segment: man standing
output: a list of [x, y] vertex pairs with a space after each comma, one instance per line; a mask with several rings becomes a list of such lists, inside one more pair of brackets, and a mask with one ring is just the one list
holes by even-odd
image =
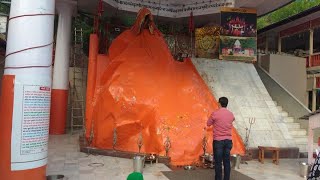
[[220, 109], [212, 113], [207, 122], [207, 126], [209, 126], [213, 125], [213, 145], [215, 165], [215, 180], [222, 180], [222, 162], [223, 160], [224, 170], [224, 180], [230, 180], [230, 170], [231, 172], [230, 163], [230, 152], [232, 148], [232, 130], [233, 124], [232, 124], [235, 118], [234, 117], [233, 113], [231, 112], [226, 108], [228, 104], [228, 100], [226, 97], [222, 97], [220, 98], [219, 99]]

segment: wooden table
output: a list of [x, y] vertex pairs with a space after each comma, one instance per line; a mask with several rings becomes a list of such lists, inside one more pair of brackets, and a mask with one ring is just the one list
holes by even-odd
[[277, 166], [279, 163], [279, 155], [280, 149], [276, 147], [270, 147], [258, 146], [259, 150], [259, 163], [260, 161], [263, 165], [264, 161], [264, 152], [267, 151], [272, 151], [273, 155], [272, 156], [273, 164], [274, 162]]

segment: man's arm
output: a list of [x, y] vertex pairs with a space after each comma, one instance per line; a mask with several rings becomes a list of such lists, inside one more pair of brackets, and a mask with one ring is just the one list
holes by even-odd
[[209, 118], [207, 122], [207, 126], [209, 126], [213, 125], [214, 121], [214, 113], [212, 113]]
[[233, 118], [233, 123], [235, 121], [235, 117], [233, 113], [232, 112]]

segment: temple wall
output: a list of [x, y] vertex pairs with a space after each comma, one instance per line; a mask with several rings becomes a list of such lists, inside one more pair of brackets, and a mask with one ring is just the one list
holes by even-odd
[[307, 96], [307, 83], [306, 64], [305, 66], [306, 59], [292, 56], [286, 56], [274, 54], [269, 54], [271, 55], [266, 55], [261, 57], [261, 67], [267, 71], [270, 75], [275, 80], [279, 83], [286, 89], [301, 102], [306, 105], [307, 101], [306, 102]]

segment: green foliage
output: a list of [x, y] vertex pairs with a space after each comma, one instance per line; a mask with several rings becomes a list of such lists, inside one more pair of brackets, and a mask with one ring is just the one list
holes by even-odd
[[296, 0], [296, 1], [271, 13], [259, 18], [258, 19], [258, 29], [261, 29], [265, 27], [280, 21], [297, 14], [302, 12], [313, 7], [320, 5], [320, 0]]
[[[10, 5], [8, 4], [0, 3], [0, 13], [9, 15], [10, 7]], [[8, 1], [12, 1], [10, 0], [5, 0]]]
[[83, 34], [83, 49], [84, 53], [88, 56], [89, 52], [89, 43], [90, 35], [93, 31], [93, 26], [94, 22], [93, 17], [80, 13], [78, 15], [73, 22], [73, 31], [76, 27], [78, 29], [82, 28]]
[[237, 39], [234, 39], [226, 37], [221, 37], [221, 45], [220, 43], [221, 48], [232, 48], [236, 40]]
[[242, 44], [242, 48], [246, 49], [247, 48], [255, 49], [257, 45], [256, 40], [253, 38], [248, 38], [246, 39], [240, 39], [240, 43]]

